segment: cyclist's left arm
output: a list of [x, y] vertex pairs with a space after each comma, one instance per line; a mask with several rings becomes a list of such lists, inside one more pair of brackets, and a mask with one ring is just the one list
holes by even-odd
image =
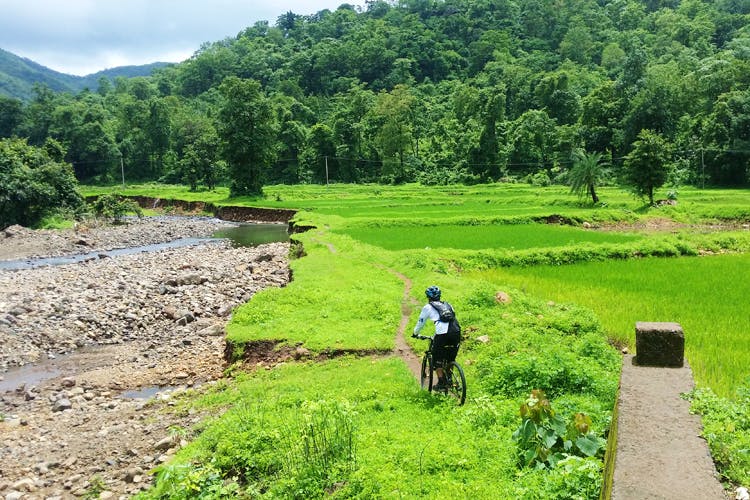
[[414, 336], [418, 335], [423, 328], [426, 322], [429, 318], [429, 309], [430, 305], [423, 307], [423, 308], [418, 319], [416, 324], [412, 335]]

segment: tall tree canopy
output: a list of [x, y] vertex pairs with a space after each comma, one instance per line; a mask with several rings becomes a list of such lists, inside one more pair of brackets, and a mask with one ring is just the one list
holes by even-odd
[[231, 181], [231, 196], [262, 194], [262, 172], [273, 160], [274, 133], [272, 109], [258, 82], [254, 80], [241, 79], [236, 77], [229, 77], [218, 87], [224, 99], [220, 111], [219, 134], [223, 142], [223, 155], [228, 164]]

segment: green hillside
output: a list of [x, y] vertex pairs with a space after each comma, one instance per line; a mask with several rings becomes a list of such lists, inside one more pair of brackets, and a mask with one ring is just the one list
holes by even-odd
[[86, 88], [93, 90], [97, 89], [100, 77], [106, 77], [112, 81], [117, 77], [125, 77], [150, 76], [154, 69], [165, 67], [167, 63], [155, 63], [139, 66], [126, 66], [108, 69], [82, 77], [62, 73], [52, 70], [33, 61], [16, 55], [0, 48], [0, 95], [27, 101], [33, 97], [33, 89], [35, 85], [43, 85], [56, 92], [64, 92], [77, 93]]

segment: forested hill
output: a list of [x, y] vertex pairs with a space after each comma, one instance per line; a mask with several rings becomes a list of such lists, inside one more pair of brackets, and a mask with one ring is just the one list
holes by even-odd
[[623, 158], [635, 149], [656, 151], [668, 165], [672, 181], [711, 185], [747, 185], [750, 144], [750, 5], [746, 0], [404, 0], [393, 2], [374, 0], [361, 11], [349, 5], [304, 16], [289, 11], [274, 21], [256, 23], [233, 37], [204, 45], [187, 62], [159, 70], [150, 79], [137, 78], [73, 97], [38, 93], [25, 109], [0, 101], [16, 110], [16, 121], [0, 125], [0, 135], [14, 133], [39, 144], [49, 135], [63, 144], [80, 180], [103, 180], [120, 175], [120, 156], [131, 179], [181, 181], [194, 185], [230, 181], [236, 193], [258, 191], [264, 182], [480, 182], [521, 179], [539, 183], [564, 182], [576, 150], [610, 158], [612, 178], [622, 177]]
[[33, 95], [33, 88], [35, 84], [44, 85], [50, 89], [59, 92], [71, 92], [76, 93], [88, 88], [95, 90], [101, 77], [106, 77], [111, 80], [117, 77], [125, 77], [148, 76], [156, 69], [166, 66], [166, 63], [155, 63], [139, 66], [126, 66], [109, 69], [82, 77], [57, 72], [28, 59], [20, 57], [10, 52], [0, 49], [0, 95], [6, 96], [23, 100], [29, 100]]

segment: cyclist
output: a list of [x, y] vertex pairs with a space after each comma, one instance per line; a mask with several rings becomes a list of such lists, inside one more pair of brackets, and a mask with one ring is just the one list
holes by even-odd
[[[460, 339], [460, 332], [449, 332], [449, 322], [440, 321], [440, 309], [446, 306], [452, 310], [452, 306], [446, 302], [441, 302], [441, 290], [436, 286], [431, 286], [425, 290], [425, 294], [429, 302], [423, 307], [413, 332], [412, 337], [417, 337], [428, 319], [433, 321], [435, 325], [435, 335], [432, 344], [432, 358], [436, 365], [440, 365], [440, 361], [444, 361], [449, 362], [454, 361], [457, 353], [457, 347], [453, 348], [446, 348], [446, 346], [458, 346]], [[434, 389], [439, 391], [445, 389], [447, 385], [442, 368], [437, 368], [436, 371], [438, 378], [438, 382]]]

